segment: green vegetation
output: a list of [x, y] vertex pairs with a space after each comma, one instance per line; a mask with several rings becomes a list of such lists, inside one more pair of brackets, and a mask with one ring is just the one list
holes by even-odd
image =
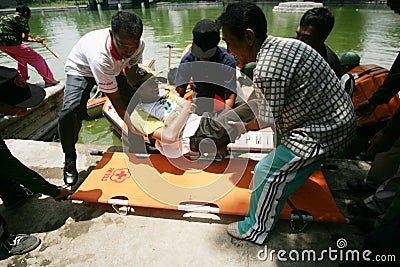
[[56, 6], [72, 6], [77, 4], [82, 5], [86, 5], [88, 1], [86, 0], [16, 0], [16, 4], [19, 5], [27, 5], [31, 7], [37, 7]]

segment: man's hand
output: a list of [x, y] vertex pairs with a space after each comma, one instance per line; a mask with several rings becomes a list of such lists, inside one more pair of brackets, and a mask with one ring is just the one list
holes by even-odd
[[367, 152], [371, 155], [375, 155], [377, 153], [388, 151], [393, 145], [396, 140], [393, 136], [386, 134], [382, 131], [377, 132], [374, 137], [369, 141], [370, 145]]
[[364, 120], [368, 118], [373, 112], [375, 108], [376, 107], [372, 104], [367, 100], [359, 104], [355, 111], [357, 116], [357, 119], [360, 120]]
[[35, 42], [42, 43], [43, 45], [44, 41], [48, 38], [46, 37], [42, 38], [38, 37], [34, 37], [33, 35], [29, 34], [28, 35], [28, 40], [26, 41]]
[[228, 121], [228, 124], [236, 127], [236, 128], [238, 132], [238, 136], [240, 136], [248, 131], [246, 129], [246, 124], [244, 122], [240, 121], [241, 122], [232, 121]]

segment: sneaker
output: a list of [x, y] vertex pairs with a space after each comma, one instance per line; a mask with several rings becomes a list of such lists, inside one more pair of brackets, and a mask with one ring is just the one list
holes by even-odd
[[242, 235], [240, 233], [238, 227], [238, 222], [234, 222], [234, 223], [229, 224], [227, 228], [227, 230], [228, 234], [237, 239], [243, 240], [244, 239]]
[[41, 241], [39, 238], [30, 235], [24, 234], [10, 234], [9, 238], [8, 238], [0, 244], [7, 250], [10, 255], [17, 255], [26, 253], [31, 251], [38, 247]]
[[76, 164], [75, 160], [68, 161], [68, 160], [65, 162], [63, 176], [64, 174], [64, 183], [67, 185], [71, 186], [75, 184], [78, 180], [78, 173], [76, 168]]
[[49, 87], [54, 86], [60, 83], [60, 81], [54, 80], [54, 81], [49, 83], [45, 83], [45, 88]]

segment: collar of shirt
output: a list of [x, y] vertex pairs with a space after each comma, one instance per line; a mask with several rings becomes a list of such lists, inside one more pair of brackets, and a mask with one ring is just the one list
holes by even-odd
[[117, 60], [122, 60], [122, 58], [118, 53], [116, 50], [115, 46], [113, 42], [112, 38], [110, 38], [111, 45], [110, 46], [110, 51], [112, 56]]

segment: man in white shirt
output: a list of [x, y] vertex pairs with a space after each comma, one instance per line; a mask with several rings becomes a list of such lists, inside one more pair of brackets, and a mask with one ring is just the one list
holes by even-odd
[[[65, 66], [67, 77], [62, 109], [59, 113], [59, 134], [65, 158], [64, 173], [64, 182], [68, 185], [74, 185], [78, 179], [78, 173], [76, 167], [76, 155], [75, 148], [82, 121], [86, 115], [86, 104], [93, 86], [97, 84], [100, 90], [106, 94], [120, 117], [124, 119], [127, 107], [134, 92], [126, 82], [126, 77], [123, 71], [137, 63], [141, 63], [145, 44], [142, 38], [143, 26], [141, 19], [137, 14], [125, 11], [120, 11], [113, 15], [111, 22], [111, 29], [103, 29], [90, 32], [83, 36], [73, 48], [68, 57]], [[124, 120], [128, 127], [131, 146], [144, 144], [141, 138], [132, 134], [132, 125], [130, 120]]]

